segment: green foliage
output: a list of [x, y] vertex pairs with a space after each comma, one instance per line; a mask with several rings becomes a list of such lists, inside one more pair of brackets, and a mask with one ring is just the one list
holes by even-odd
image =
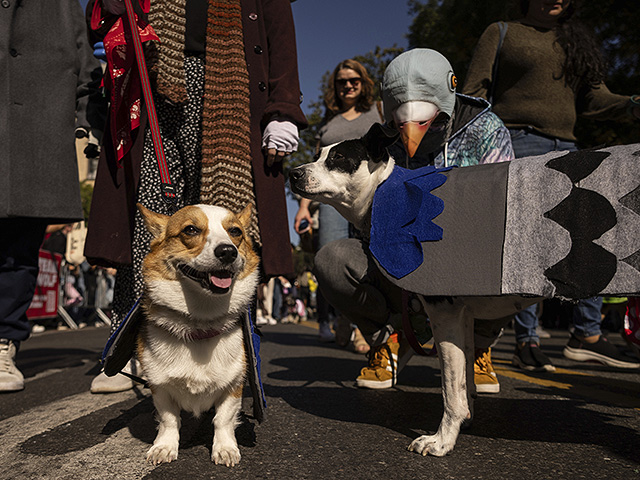
[[81, 200], [83, 211], [85, 221], [88, 221], [90, 211], [93, 192], [93, 184], [85, 180], [80, 183], [80, 188]]
[[[476, 44], [481, 34], [488, 25], [498, 20], [512, 20], [521, 17], [518, 0], [495, 0], [479, 2], [475, 0], [409, 0], [410, 11], [414, 16], [408, 37], [410, 48], [432, 48], [439, 51], [449, 59], [459, 80], [459, 85], [464, 84], [464, 78]], [[640, 2], [625, 2], [617, 0], [603, 0], [596, 2], [582, 0], [580, 19], [592, 29], [601, 42], [604, 55], [611, 65], [606, 84], [612, 92], [629, 95], [639, 93], [640, 77], [640, 28]], [[638, 123], [630, 119], [617, 122], [602, 122], [579, 119], [576, 131], [580, 146], [584, 148], [601, 145], [624, 144], [640, 142], [640, 129]]]
[[487, 26], [493, 22], [517, 17], [517, 2], [508, 0], [477, 1], [473, 0], [429, 0], [422, 2], [418, 0], [409, 0], [410, 13], [415, 16], [409, 30], [408, 39], [410, 48], [431, 48], [440, 52], [450, 61], [461, 86], [464, 82], [464, 77], [477, 41]]
[[362, 64], [367, 70], [374, 82], [376, 99], [380, 99], [380, 88], [386, 68], [393, 59], [404, 51], [404, 49], [396, 45], [386, 48], [376, 47], [371, 51], [363, 55], [354, 56], [354, 59]]

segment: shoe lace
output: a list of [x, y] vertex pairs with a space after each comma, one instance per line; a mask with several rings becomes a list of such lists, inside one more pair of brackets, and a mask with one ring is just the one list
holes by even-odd
[[0, 344], [0, 372], [5, 373], [10, 372], [13, 366], [13, 360], [10, 353], [9, 349], [9, 345]]
[[384, 363], [387, 359], [387, 355], [390, 355], [390, 349], [386, 344], [382, 344], [375, 348], [371, 349], [368, 353], [369, 367], [372, 368], [383, 368], [385, 367]]
[[387, 343], [384, 343], [373, 349], [367, 354], [369, 358], [369, 367], [373, 369], [381, 368], [385, 369], [387, 363], [391, 365], [392, 375], [395, 379], [396, 371], [396, 366], [394, 361], [393, 361], [391, 349]]
[[488, 351], [484, 350], [483, 349], [482, 354], [476, 356], [475, 362], [481, 370], [485, 371], [489, 371], [488, 364]]

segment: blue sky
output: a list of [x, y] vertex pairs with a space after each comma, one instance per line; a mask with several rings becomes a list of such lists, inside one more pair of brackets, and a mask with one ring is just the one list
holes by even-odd
[[[291, 4], [295, 23], [301, 89], [304, 95], [303, 110], [308, 113], [308, 105], [320, 96], [322, 75], [329, 70], [333, 70], [340, 61], [358, 55], [367, 53], [377, 46], [385, 48], [395, 45], [406, 49], [408, 45], [406, 37], [412, 19], [409, 15], [406, 0], [297, 0]], [[299, 244], [299, 237], [292, 227], [298, 203], [288, 197], [287, 201], [291, 242], [295, 244]]]
[[404, 48], [408, 47], [406, 37], [411, 21], [406, 0], [298, 0], [291, 3], [296, 29], [299, 68], [301, 88], [304, 95], [303, 108], [306, 112], [309, 104], [318, 98], [321, 87], [320, 83], [322, 76], [326, 71], [331, 70], [342, 60], [366, 53], [378, 46], [385, 48], [395, 44]]

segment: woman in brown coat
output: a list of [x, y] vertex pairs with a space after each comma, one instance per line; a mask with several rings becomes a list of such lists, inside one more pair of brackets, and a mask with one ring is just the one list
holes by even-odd
[[[178, 206], [195, 203], [211, 203], [238, 210], [250, 202], [256, 206], [257, 214], [252, 235], [261, 249], [264, 274], [268, 276], [292, 273], [292, 266], [281, 159], [297, 147], [297, 130], [307, 125], [301, 109], [293, 18], [288, 0], [164, 0], [152, 3], [148, 18], [161, 43], [146, 48], [153, 85], [153, 93], [171, 180], [177, 190]], [[95, 187], [85, 254], [94, 263], [116, 266], [118, 270], [114, 302], [114, 324], [118, 324], [142, 290], [140, 265], [148, 249], [148, 235], [134, 204], [139, 201], [155, 212], [170, 213], [161, 196], [159, 175], [143, 105], [140, 127], [131, 133], [130, 149], [119, 162], [111, 131], [106, 131]], [[101, 24], [93, 19], [98, 34], [105, 35], [119, 14], [119, 0], [106, 0]], [[125, 379], [115, 388], [92, 385], [92, 391], [115, 391], [131, 387], [131, 381]]]

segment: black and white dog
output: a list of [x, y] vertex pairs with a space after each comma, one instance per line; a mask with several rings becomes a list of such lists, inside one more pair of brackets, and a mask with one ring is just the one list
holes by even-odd
[[[409, 450], [426, 455], [442, 456], [452, 451], [463, 423], [472, 417], [473, 410], [472, 397], [475, 393], [473, 366], [473, 329], [474, 319], [498, 319], [512, 315], [526, 307], [539, 301], [541, 297], [501, 294], [497, 296], [458, 296], [445, 298], [425, 298], [426, 310], [430, 320], [439, 357], [442, 374], [444, 413], [436, 435], [424, 435], [414, 440], [409, 446]], [[391, 175], [396, 161], [387, 152], [386, 148], [395, 139], [386, 135], [382, 127], [376, 123], [362, 139], [350, 140], [324, 148], [315, 162], [297, 167], [290, 172], [290, 182], [292, 191], [306, 198], [331, 205], [344, 217], [365, 234], [371, 229], [372, 206], [376, 190]]]
[[[427, 309], [439, 355], [443, 381], [444, 414], [436, 435], [418, 437], [410, 444], [409, 450], [426, 455], [444, 456], [453, 449], [462, 423], [472, 417], [472, 395], [476, 392], [473, 380], [473, 318], [497, 319], [508, 316], [535, 302], [539, 299], [527, 299], [525, 304], [521, 297], [487, 297], [456, 298], [426, 302]], [[386, 153], [386, 147], [396, 139], [388, 136], [378, 124], [362, 139], [345, 141], [323, 149], [315, 162], [297, 167], [290, 172], [290, 182], [292, 191], [306, 198], [331, 205], [360, 231], [367, 232], [370, 228], [372, 202], [376, 190], [390, 175], [395, 165], [395, 160]]]

